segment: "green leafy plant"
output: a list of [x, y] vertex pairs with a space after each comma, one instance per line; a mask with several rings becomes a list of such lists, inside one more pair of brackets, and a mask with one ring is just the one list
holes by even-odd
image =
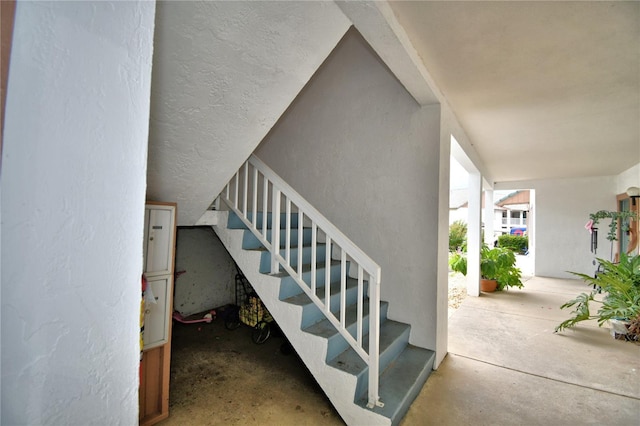
[[466, 276], [467, 272], [467, 260], [466, 253], [459, 252], [455, 252], [450, 254], [449, 259], [449, 265], [452, 271], [456, 272], [461, 273]]
[[[640, 255], [630, 256], [620, 252], [620, 263], [614, 263], [602, 259], [598, 259], [604, 271], [594, 276], [568, 271], [572, 274], [579, 277], [594, 288], [590, 293], [582, 293], [574, 299], [562, 304], [561, 309], [574, 307], [570, 318], [558, 325], [555, 330], [557, 332], [573, 326], [582, 321], [593, 319], [597, 319], [598, 325], [602, 326], [605, 322], [612, 319], [633, 320], [640, 316]], [[595, 314], [591, 313], [591, 302], [598, 304], [599, 308]], [[600, 301], [600, 292], [602, 296]]]
[[528, 247], [528, 236], [512, 235], [505, 234], [498, 237], [498, 246], [509, 249], [517, 253], [523, 253], [527, 251]]
[[462, 250], [465, 245], [466, 245], [467, 225], [463, 220], [457, 220], [451, 224], [449, 228], [449, 251], [454, 252], [458, 250]]
[[[521, 270], [515, 266], [516, 262], [515, 254], [510, 250], [503, 248], [490, 248], [484, 244], [481, 250], [480, 272], [483, 279], [493, 280], [497, 280], [497, 290], [502, 290], [511, 287], [523, 288], [523, 284], [521, 280]], [[465, 253], [456, 252], [451, 254], [449, 260], [449, 265], [454, 272], [459, 272], [466, 276], [467, 272], [467, 258]]]

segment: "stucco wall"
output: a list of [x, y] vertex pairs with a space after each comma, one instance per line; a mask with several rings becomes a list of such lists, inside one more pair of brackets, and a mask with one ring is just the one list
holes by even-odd
[[280, 2], [191, 1], [187, 2], [160, 2], [157, 7], [148, 172], [148, 194], [153, 199], [178, 202], [178, 225], [194, 225], [243, 161], [247, 159], [347, 30], [350, 23], [334, 2]]
[[[634, 166], [619, 174], [616, 178], [616, 193], [619, 194], [625, 193], [629, 187], [640, 187], [640, 162]], [[638, 153], [639, 158], [640, 157], [640, 153]]]
[[18, 2], [9, 76], [1, 183], [2, 187], [2, 424], [90, 424], [137, 425], [138, 401], [139, 331], [146, 160], [155, 3], [154, 2]]
[[174, 308], [185, 316], [219, 307], [226, 304], [235, 303], [235, 279], [236, 270], [232, 259], [211, 227], [180, 227], [177, 232], [175, 269], [179, 274], [175, 281]]
[[[584, 226], [589, 219], [589, 214], [602, 210], [616, 210], [615, 188], [616, 176], [601, 177], [566, 179], [536, 180], [523, 182], [511, 183], [512, 187], [531, 188], [535, 190], [535, 208], [533, 212], [535, 216], [535, 275], [562, 278], [576, 278], [565, 271], [592, 273], [595, 269], [592, 263], [594, 255], [590, 253], [590, 236]], [[600, 223], [597, 257], [610, 258], [610, 243], [606, 239], [608, 219]]]
[[382, 269], [382, 299], [390, 302], [389, 317], [412, 324], [412, 343], [435, 349], [436, 329], [436, 268], [438, 233], [439, 133], [440, 120], [439, 107], [420, 107], [391, 74], [356, 31], [352, 30], [346, 36], [257, 150], [256, 154], [270, 166], [378, 263]]

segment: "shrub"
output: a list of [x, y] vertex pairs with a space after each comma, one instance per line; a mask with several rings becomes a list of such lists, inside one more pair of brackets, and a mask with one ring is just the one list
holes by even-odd
[[462, 249], [462, 247], [466, 244], [467, 226], [465, 222], [461, 220], [457, 220], [450, 225], [449, 232], [449, 251], [454, 252]]
[[510, 235], [507, 234], [498, 236], [498, 246], [500, 247], [509, 249], [517, 253], [525, 253], [528, 248], [528, 237], [526, 236]]

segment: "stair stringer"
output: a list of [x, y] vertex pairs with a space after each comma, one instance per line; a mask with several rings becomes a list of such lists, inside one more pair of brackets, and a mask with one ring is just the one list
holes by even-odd
[[243, 250], [242, 243], [244, 230], [227, 228], [229, 211], [218, 211], [217, 224], [212, 227], [234, 260], [241, 269], [287, 338], [344, 421], [349, 425], [392, 425], [390, 419], [358, 405], [354, 401], [357, 384], [356, 376], [330, 366], [326, 362], [328, 343], [326, 338], [313, 335], [302, 330], [302, 307], [281, 301], [279, 297], [281, 278], [261, 273], [259, 271], [261, 252], [254, 250]]

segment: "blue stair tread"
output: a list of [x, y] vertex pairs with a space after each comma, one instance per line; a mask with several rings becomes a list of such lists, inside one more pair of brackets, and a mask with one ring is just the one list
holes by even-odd
[[[227, 221], [227, 228], [232, 229], [249, 229], [235, 212], [231, 211]], [[263, 220], [264, 216], [262, 212], [258, 212], [256, 216], [256, 226], [258, 229], [262, 229]], [[298, 213], [291, 213], [291, 227], [298, 227]], [[280, 229], [286, 228], [286, 213], [280, 213]], [[272, 229], [272, 220], [273, 216], [271, 212], [266, 214], [267, 224], [267, 229]], [[253, 212], [247, 212], [247, 218], [251, 223], [253, 220]]]
[[[329, 270], [325, 269], [326, 264], [324, 261], [316, 264], [316, 287], [324, 287], [326, 275], [328, 274], [332, 282], [339, 281], [342, 273], [341, 269], [341, 265], [339, 261], [331, 261]], [[303, 292], [297, 281], [290, 275], [283, 271], [281, 271], [273, 276], [280, 279], [280, 287], [279, 296], [280, 300], [284, 300], [290, 297]], [[303, 265], [302, 272], [302, 279], [307, 286], [310, 287], [312, 278], [311, 265]], [[293, 269], [297, 271], [297, 267]]]
[[[372, 411], [392, 420], [392, 424], [396, 425], [404, 416], [424, 385], [432, 370], [435, 358], [435, 352], [408, 344], [403, 352], [394, 360], [380, 376], [379, 385], [379, 399], [384, 403], [384, 407], [375, 407]], [[367, 396], [363, 395], [356, 403], [364, 408], [367, 403]]]
[[[256, 248], [262, 246], [262, 244], [256, 235], [255, 236], [251, 230], [245, 229], [245, 233], [243, 236], [242, 248], [247, 249]], [[302, 232], [303, 236], [303, 242], [302, 246], [310, 246], [312, 241], [312, 237], [311, 235], [312, 229], [308, 227], [304, 227]], [[290, 247], [298, 247], [299, 237], [298, 227], [296, 227], [291, 229], [290, 236]], [[286, 229], [280, 229], [280, 248], [285, 248], [287, 240], [286, 235]], [[273, 233], [272, 229], [268, 228], [267, 233], [266, 240], [271, 242]]]
[[[338, 331], [328, 319], [325, 319], [302, 329], [306, 332], [321, 337], [329, 339], [340, 333]], [[357, 316], [357, 305], [355, 304], [346, 307], [345, 327], [349, 329], [356, 324]], [[386, 320], [386, 314], [388, 307], [388, 302], [380, 301], [380, 321], [382, 325]], [[362, 327], [368, 329], [369, 313], [369, 301], [367, 298], [363, 304], [363, 317], [366, 322], [366, 327]]]
[[[325, 261], [326, 257], [325, 244], [317, 244], [317, 250], [314, 258], [313, 248], [310, 246], [304, 246], [300, 248], [296, 247], [290, 247], [289, 258], [287, 261], [286, 249], [282, 248], [279, 249], [279, 254], [283, 259], [284, 264], [288, 264], [296, 270], [299, 261], [301, 261], [302, 265], [314, 262], [319, 263]], [[267, 269], [270, 269], [270, 266], [273, 255], [270, 251], [262, 251], [262, 256], [260, 264], [260, 271], [263, 272]], [[279, 266], [284, 270], [284, 265]]]
[[[305, 332], [321, 337], [329, 338], [339, 333], [338, 331], [329, 320], [325, 319], [304, 329]], [[356, 323], [357, 317], [357, 305], [354, 304], [347, 307], [345, 319], [345, 327], [348, 328]], [[368, 322], [369, 304], [368, 299], [363, 302], [363, 316]]]
[[[329, 365], [351, 374], [358, 376], [367, 369], [367, 365], [357, 353], [350, 347], [337, 356], [328, 363]], [[379, 350], [380, 358], [382, 358], [384, 352], [396, 343], [396, 340], [410, 329], [409, 325], [391, 320], [387, 320], [380, 325], [380, 333]], [[363, 347], [368, 350], [368, 335], [363, 337]]]
[[[284, 300], [285, 302], [296, 305], [301, 306], [309, 305], [313, 303], [306, 293], [302, 293], [290, 297]], [[347, 278], [346, 285], [346, 290], [349, 291], [350, 289], [357, 288], [358, 283], [357, 279]], [[338, 294], [340, 291], [340, 282], [336, 283], [332, 283], [330, 287], [330, 292], [331, 296]], [[324, 285], [321, 287], [316, 285], [316, 296], [324, 301], [325, 295], [325, 289]]]
[[[282, 278], [284, 277], [288, 277], [291, 275], [285, 271], [281, 271], [275, 274], [267, 274], [269, 275]], [[302, 264], [302, 273], [311, 272], [311, 264]], [[316, 264], [316, 271], [323, 269], [325, 269], [326, 264], [325, 260]], [[333, 266], [340, 265], [340, 261], [335, 260], [331, 260], [330, 265]], [[320, 284], [324, 287], [324, 280], [322, 283], [318, 282], [317, 285], [319, 288]], [[263, 248], [259, 249], [248, 249], [251, 250], [259, 250], [257, 251], [267, 250]], [[294, 269], [297, 271], [297, 268]]]
[[[336, 328], [328, 319], [324, 318], [303, 328], [305, 332], [327, 339], [327, 354], [326, 359], [328, 363], [347, 349], [349, 345]], [[355, 339], [357, 339], [358, 328], [357, 319], [357, 304], [347, 306], [345, 318], [345, 326], [349, 334]], [[369, 331], [370, 322], [369, 309], [369, 299], [365, 299], [363, 305], [363, 316], [362, 331], [364, 337]], [[379, 318], [382, 324], [386, 321], [388, 306], [388, 302], [381, 302]]]

